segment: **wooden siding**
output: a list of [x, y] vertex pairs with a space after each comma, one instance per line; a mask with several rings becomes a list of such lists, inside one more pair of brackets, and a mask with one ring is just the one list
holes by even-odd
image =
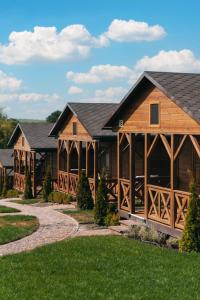
[[[30, 147], [26, 139], [23, 134], [20, 134], [20, 135], [17, 140], [14, 146], [14, 149], [21, 150], [30, 151]], [[24, 146], [22, 143], [22, 138], [24, 138]]]
[[[157, 88], [153, 88], [146, 96], [139, 99], [136, 104], [132, 106], [132, 109], [128, 110], [124, 118], [124, 126], [118, 131], [123, 132], [138, 132], [142, 133], [148, 132], [155, 133], [153, 132], [170, 133], [181, 133], [200, 134], [200, 125], [179, 107], [169, 98], [162, 92]], [[160, 124], [157, 126], [150, 126], [150, 103], [155, 103], [159, 103], [160, 107]], [[137, 100], [134, 98], [133, 102]]]
[[[91, 136], [89, 134], [85, 128], [75, 115], [71, 115], [67, 122], [66, 123], [63, 129], [60, 133], [59, 135], [59, 139], [63, 139], [80, 140], [84, 141], [88, 140], [92, 140]], [[73, 122], [76, 122], [77, 124], [77, 135], [73, 135], [73, 131], [72, 133], [73, 127]]]

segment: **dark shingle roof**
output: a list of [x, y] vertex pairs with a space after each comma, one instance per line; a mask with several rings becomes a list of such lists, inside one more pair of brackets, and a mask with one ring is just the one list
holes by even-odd
[[102, 130], [102, 128], [106, 121], [113, 113], [117, 108], [119, 104], [107, 103], [68, 103], [61, 114], [58, 120], [52, 129], [50, 133], [51, 136], [56, 136], [63, 125], [64, 120], [66, 120], [69, 112], [71, 111], [76, 116], [92, 137], [111, 136], [116, 135], [110, 130]]
[[48, 136], [49, 133], [53, 125], [54, 124], [48, 123], [19, 123], [16, 127], [8, 143], [8, 146], [13, 146], [13, 145], [21, 132], [23, 132], [27, 141], [32, 149], [53, 149], [57, 148], [57, 143], [55, 139], [51, 137]]
[[13, 165], [13, 157], [12, 159], [13, 150], [11, 149], [0, 149], [0, 160], [3, 166], [6, 167], [12, 167]]
[[142, 89], [142, 83], [146, 79], [148, 80], [161, 90], [173, 101], [194, 119], [200, 123], [200, 74], [190, 73], [185, 73], [163, 72], [145, 71], [133, 87], [122, 100], [117, 110], [110, 119], [105, 126], [105, 128], [111, 126], [112, 121], [117, 116], [124, 105], [129, 101], [133, 101], [133, 97], [129, 97], [138, 88]]

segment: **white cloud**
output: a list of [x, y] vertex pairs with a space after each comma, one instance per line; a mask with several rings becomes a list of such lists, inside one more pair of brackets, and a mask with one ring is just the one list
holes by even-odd
[[124, 20], [114, 19], [110, 25], [107, 32], [104, 35], [108, 38], [114, 41], [119, 42], [130, 42], [147, 41], [151, 41], [160, 39], [166, 35], [166, 33], [163, 27], [159, 25], [154, 25], [152, 26], [145, 22], [141, 22], [133, 20], [129, 20], [129, 21]]
[[52, 94], [33, 93], [0, 93], [0, 103], [7, 103], [13, 101], [18, 101], [22, 103], [26, 103], [41, 102], [45, 102], [49, 104], [56, 103], [60, 98], [56, 93]]
[[11, 91], [16, 90], [20, 88], [22, 84], [22, 81], [12, 76], [7, 75], [7, 74], [0, 70], [0, 91], [5, 90], [9, 90]]
[[73, 95], [77, 94], [81, 94], [83, 91], [84, 90], [76, 86], [71, 86], [70, 88], [69, 86], [68, 93], [68, 94]]
[[110, 87], [106, 89], [97, 89], [95, 92], [95, 97], [103, 99], [108, 99], [112, 101], [117, 101], [121, 100], [121, 97], [128, 91], [125, 88], [121, 87]]
[[136, 74], [141, 72], [145, 70], [160, 71], [182, 72], [199, 72], [200, 70], [200, 59], [196, 57], [195, 56], [191, 50], [187, 49], [185, 49], [178, 51], [174, 50], [168, 51], [161, 50], [158, 54], [152, 57], [146, 56], [139, 60], [134, 67], [134, 71]]
[[107, 39], [102, 36], [98, 38], [92, 36], [85, 27], [84, 25], [76, 24], [65, 27], [59, 33], [55, 27], [42, 27], [36, 26], [33, 31], [12, 32], [9, 36], [9, 43], [6, 45], [0, 44], [0, 62], [8, 65], [22, 63], [32, 60], [36, 59], [45, 60], [64, 60], [69, 61], [78, 58], [87, 58], [89, 54], [92, 47], [103, 47], [107, 45]]
[[132, 70], [129, 68], [125, 66], [117, 66], [108, 64], [106, 65], [99, 65], [91, 67], [91, 69], [87, 72], [78, 73], [70, 71], [71, 72], [67, 72], [66, 77], [70, 80], [76, 83], [94, 83], [92, 84], [99, 83], [105, 81], [122, 80], [130, 78], [132, 74]]

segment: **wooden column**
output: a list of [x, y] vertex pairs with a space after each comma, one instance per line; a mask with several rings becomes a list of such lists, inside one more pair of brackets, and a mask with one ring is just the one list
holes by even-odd
[[149, 174], [148, 173], [148, 159], [147, 155], [148, 151], [148, 141], [149, 137], [147, 133], [145, 133], [144, 136], [144, 205], [145, 217], [147, 220], [148, 216], [148, 194], [147, 187]]
[[89, 173], [89, 162], [88, 147], [89, 143], [87, 141], [86, 143], [86, 177], [88, 177]]
[[33, 160], [32, 159], [33, 163], [33, 171], [32, 169], [33, 173], [32, 178], [33, 178], [32, 180], [33, 188], [33, 197], [36, 197], [36, 152], [34, 152], [36, 151], [32, 152]]
[[96, 140], [93, 144], [94, 150], [94, 198], [96, 202], [96, 195], [98, 184], [98, 143]]
[[[27, 151], [23, 152], [25, 153], [25, 172], [26, 174], [26, 170], [28, 166], [26, 165], [28, 165], [27, 160]], [[30, 165], [29, 167], [29, 173], [30, 171]]]
[[170, 208], [171, 220], [171, 227], [174, 228], [175, 222], [175, 213], [174, 196], [174, 134], [171, 134], [171, 148], [170, 165], [170, 180], [171, 196]]
[[68, 173], [67, 180], [67, 193], [69, 193], [69, 178], [70, 164], [70, 144], [68, 140], [67, 142], [67, 146], [68, 144], [67, 149], [67, 175]]
[[121, 160], [120, 155], [120, 133], [118, 133], [117, 136], [117, 172], [118, 176], [117, 174], [118, 180], [118, 210], [120, 210], [121, 206], [121, 188], [120, 183], [121, 169], [120, 158]]
[[82, 142], [80, 141], [78, 141], [78, 175], [80, 179], [81, 172], [81, 168], [82, 156]]
[[129, 135], [130, 139], [129, 156], [129, 169], [130, 187], [130, 213], [134, 213], [135, 211], [135, 134], [131, 133]]

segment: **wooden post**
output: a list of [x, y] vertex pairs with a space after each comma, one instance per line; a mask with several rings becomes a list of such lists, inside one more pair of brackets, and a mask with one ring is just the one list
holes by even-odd
[[98, 183], [98, 145], [96, 140], [93, 144], [94, 146], [93, 145], [94, 149], [94, 198], [96, 202], [96, 195]]
[[148, 180], [148, 159], [147, 155], [148, 151], [148, 135], [146, 132], [144, 135], [144, 206], [145, 214], [145, 218], [148, 219], [148, 192], [147, 188]]
[[171, 223], [171, 227], [174, 228], [175, 224], [175, 212], [174, 195], [174, 162], [174, 134], [171, 134], [171, 149], [170, 166], [170, 180], [171, 196], [170, 207]]
[[78, 141], [78, 175], [80, 180], [81, 173], [81, 169], [82, 155], [82, 142], [80, 141]]
[[135, 134], [131, 133], [129, 135], [130, 139], [129, 152], [129, 170], [130, 188], [130, 213], [134, 213], [135, 211]]
[[33, 190], [33, 197], [36, 197], [36, 152], [34, 152], [36, 151], [32, 152], [33, 158], [33, 171], [32, 169], [33, 173], [32, 177], [33, 179], [32, 178]]
[[120, 210], [121, 206], [121, 194], [120, 179], [121, 174], [120, 161], [121, 157], [120, 159], [120, 133], [118, 133], [117, 136], [117, 170], [118, 176], [117, 174], [118, 180], [118, 210]]
[[70, 164], [70, 144], [68, 139], [67, 144], [68, 144], [67, 151], [67, 175], [68, 173], [67, 178], [67, 193], [69, 193], [69, 178]]
[[88, 144], [90, 143], [86, 142], [86, 177], [88, 177], [89, 173], [89, 161], [88, 148]]

